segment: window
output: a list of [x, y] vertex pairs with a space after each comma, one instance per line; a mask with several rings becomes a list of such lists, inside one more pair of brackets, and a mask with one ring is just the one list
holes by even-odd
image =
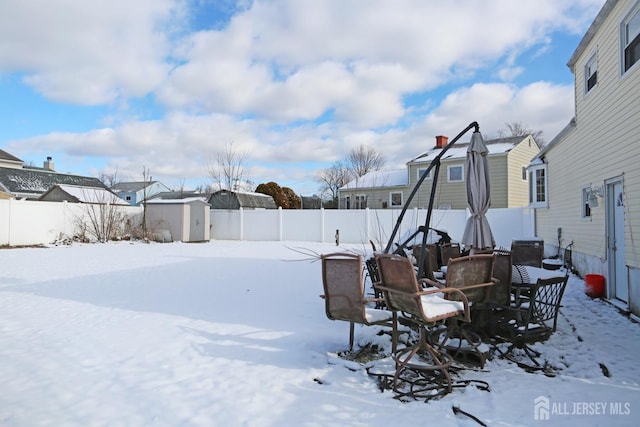
[[582, 202], [581, 205], [582, 207], [581, 212], [581, 216], [583, 219], [587, 219], [591, 218], [591, 208], [589, 202], [589, 198], [591, 190], [591, 187], [585, 187], [583, 188], [582, 189], [582, 194], [581, 198]]
[[126, 196], [126, 201], [131, 201], [131, 196]]
[[461, 165], [457, 165], [455, 166], [448, 166], [448, 182], [456, 182], [463, 181], [464, 179], [464, 173], [463, 166]]
[[403, 202], [402, 200], [403, 198], [403, 193], [401, 192], [393, 192], [395, 193], [390, 193], [390, 204], [392, 207], [397, 206], [402, 206]]
[[[426, 172], [428, 168], [418, 168], [417, 173], [417, 179], [419, 180], [422, 175]], [[428, 175], [427, 175], [426, 179], [431, 179], [432, 177], [432, 171], [429, 171]]]
[[522, 167], [522, 180], [525, 181], [527, 180], [527, 169], [526, 167]]
[[539, 165], [529, 169], [529, 201], [531, 206], [536, 207], [547, 207], [547, 188], [546, 165]]
[[622, 20], [620, 29], [621, 55], [622, 65], [621, 74], [626, 73], [640, 58], [640, 3], [636, 3], [626, 17]]
[[367, 196], [365, 195], [356, 195], [354, 199], [354, 205], [351, 209], [366, 209], [367, 207]]
[[584, 72], [585, 86], [585, 95], [597, 84], [597, 56], [594, 52], [587, 62], [585, 66]]

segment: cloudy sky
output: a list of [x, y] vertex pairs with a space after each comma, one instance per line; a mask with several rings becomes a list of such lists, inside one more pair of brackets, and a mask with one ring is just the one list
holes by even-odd
[[0, 5], [0, 148], [38, 167], [47, 156], [52, 156], [58, 171], [91, 176], [116, 173], [124, 180], [141, 180], [143, 167], [168, 186], [190, 188], [211, 182], [207, 166], [231, 143], [235, 152], [246, 154], [246, 176], [256, 184], [273, 181], [306, 196], [319, 192], [313, 176], [361, 144], [372, 146], [385, 156], [389, 168], [401, 168], [409, 160], [432, 146], [436, 135], [454, 136], [475, 120], [486, 138], [495, 137], [506, 123], [519, 122], [532, 129], [543, 130], [546, 141], [552, 139], [573, 117], [573, 75], [565, 65], [605, 0], [448, 0], [65, 0], [1, 0]]

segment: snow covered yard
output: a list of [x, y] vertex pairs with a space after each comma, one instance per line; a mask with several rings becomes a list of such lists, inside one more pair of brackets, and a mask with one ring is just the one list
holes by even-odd
[[[508, 360], [492, 359], [483, 370], [462, 370], [457, 378], [488, 381], [490, 392], [467, 386], [436, 401], [401, 403], [389, 391], [382, 392], [363, 366], [336, 356], [348, 348], [348, 323], [328, 321], [324, 313], [320, 266], [292, 247], [314, 253], [335, 252], [336, 245], [315, 243], [214, 241], [201, 244], [161, 244], [117, 243], [0, 250], [0, 426], [302, 426], [479, 425], [476, 421], [452, 411], [454, 405], [491, 425], [636, 425], [640, 410], [640, 371], [637, 367], [640, 350], [640, 326], [603, 301], [593, 300], [584, 294], [584, 281], [571, 276], [564, 299], [557, 332], [546, 342], [534, 346], [558, 371], [555, 377], [526, 372]], [[356, 326], [356, 345], [374, 342], [389, 350], [388, 335], [377, 336], [378, 328]], [[549, 421], [535, 420], [534, 401], [542, 396], [549, 410]], [[348, 245], [340, 248], [364, 252], [363, 246]]]

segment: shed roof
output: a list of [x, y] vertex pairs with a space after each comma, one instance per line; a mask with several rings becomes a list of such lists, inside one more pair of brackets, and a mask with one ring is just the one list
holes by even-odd
[[201, 197], [187, 197], [189, 198], [171, 199], [160, 199], [162, 198], [148, 200], [146, 204], [154, 204], [158, 205], [163, 204], [187, 204], [198, 203], [207, 204], [205, 198]]
[[263, 193], [247, 192], [223, 190], [219, 190], [210, 195], [209, 202], [212, 206], [216, 206], [214, 201], [222, 196], [226, 196], [235, 195], [238, 201], [240, 207], [247, 208], [253, 208], [276, 209], [277, 207], [272, 196]]

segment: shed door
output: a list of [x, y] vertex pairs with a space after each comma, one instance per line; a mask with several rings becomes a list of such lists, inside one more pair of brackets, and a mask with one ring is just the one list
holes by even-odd
[[623, 184], [621, 179], [607, 184], [607, 220], [609, 281], [612, 285], [612, 297], [628, 303], [628, 287], [627, 270], [625, 260], [624, 208], [625, 204], [623, 189]]
[[199, 205], [195, 204], [191, 205], [190, 214], [190, 224], [189, 241], [193, 241], [196, 242], [205, 240], [205, 234], [204, 230], [205, 222], [205, 210]]

